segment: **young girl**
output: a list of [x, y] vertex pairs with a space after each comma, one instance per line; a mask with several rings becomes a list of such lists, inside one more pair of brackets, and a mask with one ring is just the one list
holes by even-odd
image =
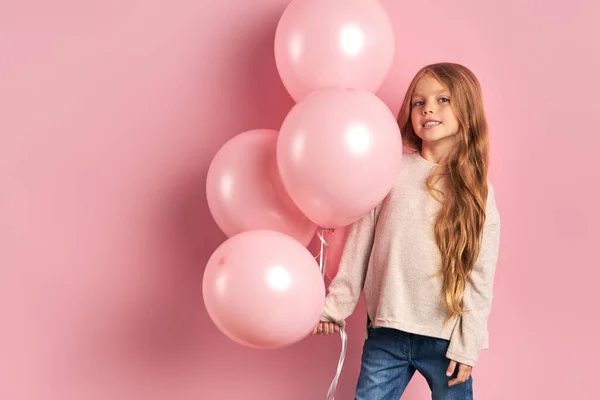
[[492, 302], [493, 282], [499, 246], [500, 220], [492, 188], [488, 181], [488, 130], [479, 82], [471, 71], [459, 64], [441, 63], [427, 66], [419, 71], [409, 86], [398, 117], [405, 144], [414, 153], [405, 155], [394, 187], [384, 201], [350, 228], [337, 275], [330, 285], [322, 320], [313, 333], [326, 334], [337, 332], [353, 312], [364, 288], [367, 310], [367, 337], [364, 346], [355, 400], [398, 400], [415, 372], [421, 373], [429, 384], [433, 399], [473, 399], [471, 371], [477, 360], [479, 351], [487, 347], [487, 322]]

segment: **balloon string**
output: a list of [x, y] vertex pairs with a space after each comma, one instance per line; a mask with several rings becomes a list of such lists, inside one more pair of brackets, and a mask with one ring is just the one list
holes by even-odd
[[320, 272], [324, 278], [326, 274], [327, 258], [329, 248], [329, 244], [325, 238], [325, 234], [331, 234], [335, 231], [333, 229], [319, 228], [317, 232], [317, 235], [320, 241], [320, 251], [317, 257], [319, 258], [319, 264]]
[[[334, 400], [334, 397], [345, 360], [347, 348], [347, 335], [344, 328], [340, 328], [341, 348], [340, 356], [338, 362], [336, 373], [332, 381], [327, 394], [327, 400]], [[330, 245], [325, 238], [325, 234], [333, 234], [334, 230], [333, 229], [319, 228], [317, 234], [320, 241], [320, 251], [318, 255], [320, 271], [324, 279], [326, 275], [327, 258]]]
[[346, 355], [347, 345], [347, 335], [344, 328], [340, 328], [341, 346], [341, 351], [337, 367], [336, 373], [330, 386], [327, 395], [327, 400], [334, 400], [335, 393], [343, 367]]

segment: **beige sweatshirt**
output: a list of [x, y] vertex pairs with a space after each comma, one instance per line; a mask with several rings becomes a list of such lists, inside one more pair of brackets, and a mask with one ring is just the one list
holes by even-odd
[[337, 274], [330, 285], [322, 320], [338, 322], [342, 327], [346, 318], [352, 314], [364, 288], [368, 316], [373, 327], [387, 327], [422, 335], [450, 340], [446, 356], [450, 359], [472, 366], [476, 363], [480, 350], [488, 347], [487, 322], [491, 307], [493, 291], [493, 281], [498, 254], [500, 235], [500, 217], [495, 202], [493, 189], [490, 184], [487, 202], [486, 220], [480, 253], [464, 295], [465, 314], [461, 317], [454, 317], [447, 322], [448, 313], [442, 294], [442, 276], [438, 274], [441, 266], [441, 255], [434, 239], [433, 226], [440, 204], [427, 192], [426, 179], [436, 165], [416, 153], [403, 156], [402, 166], [392, 190], [380, 205], [350, 227]]

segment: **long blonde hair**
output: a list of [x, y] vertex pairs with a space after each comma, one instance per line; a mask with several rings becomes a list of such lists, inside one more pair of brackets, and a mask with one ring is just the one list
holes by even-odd
[[[489, 162], [488, 147], [489, 149], [488, 127], [483, 107], [481, 88], [478, 80], [474, 74], [464, 66], [453, 63], [438, 63], [423, 67], [416, 75], [410, 84], [398, 116], [398, 122], [402, 133], [405, 146], [415, 151], [422, 151], [422, 141], [413, 130], [411, 115], [412, 104], [411, 100], [417, 83], [423, 76], [429, 74], [435, 78], [450, 91], [450, 106], [458, 121], [459, 127], [456, 147], [452, 154], [434, 170], [427, 180], [428, 191], [442, 203], [434, 227], [434, 236], [441, 253], [444, 299], [451, 316], [462, 315], [464, 311], [463, 298], [464, 292], [480, 250], [480, 242], [486, 216], [486, 206], [488, 191], [487, 177]], [[443, 190], [436, 188], [438, 182], [443, 183]]]

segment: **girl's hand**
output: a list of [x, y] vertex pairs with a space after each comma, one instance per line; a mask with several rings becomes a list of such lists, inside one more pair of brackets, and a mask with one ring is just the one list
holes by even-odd
[[326, 335], [339, 332], [340, 328], [336, 323], [332, 322], [325, 322], [321, 321], [315, 328], [312, 333], [313, 335], [318, 334], [324, 334]]
[[452, 379], [448, 382], [448, 386], [454, 386], [466, 382], [469, 378], [472, 371], [472, 367], [468, 365], [458, 363], [453, 360], [451, 360], [447, 369], [446, 374], [449, 378], [453, 375], [458, 365], [458, 372], [456, 378]]

